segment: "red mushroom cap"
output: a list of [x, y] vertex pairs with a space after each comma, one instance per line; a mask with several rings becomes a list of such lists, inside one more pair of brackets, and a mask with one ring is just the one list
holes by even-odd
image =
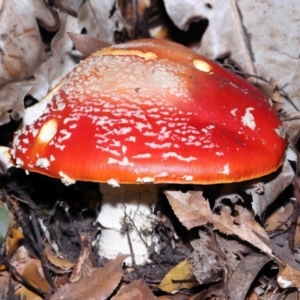
[[16, 134], [12, 151], [16, 164], [30, 171], [42, 173], [54, 177], [61, 177], [64, 181], [80, 180], [117, 183], [167, 183], [191, 183], [206, 184], [242, 181], [262, 176], [275, 171], [282, 163], [286, 145], [281, 123], [275, 110], [270, 106], [267, 98], [251, 84], [221, 67], [215, 63], [182, 46], [166, 40], [147, 39], [134, 41], [101, 50], [80, 63], [58, 86], [41, 117], [31, 124], [27, 125]]

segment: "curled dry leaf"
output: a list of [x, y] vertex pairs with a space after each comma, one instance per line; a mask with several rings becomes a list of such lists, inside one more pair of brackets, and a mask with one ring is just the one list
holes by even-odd
[[[253, 188], [247, 189], [246, 192], [252, 196], [252, 208], [256, 215], [261, 216], [267, 207], [276, 200], [279, 195], [291, 184], [295, 176], [295, 172], [287, 158], [286, 158], [281, 168], [276, 172], [264, 177], [264, 192], [261, 194], [257, 193]], [[292, 151], [289, 147], [288, 151]]]
[[23, 275], [24, 278], [36, 288], [46, 293], [51, 289], [48, 282], [45, 278], [41, 276], [40, 272], [38, 269], [37, 265], [33, 264], [28, 264], [24, 270], [22, 275]]
[[137, 39], [138, 37], [138, 33], [139, 29], [145, 24], [140, 24], [148, 17], [145, 17], [145, 13], [148, 8], [149, 8], [151, 4], [150, 0], [127, 1], [121, 0], [117, 0], [116, 3], [116, 10], [118, 15], [122, 17], [123, 22], [124, 22], [127, 34], [128, 35], [130, 39]]
[[114, 9], [116, 0], [95, 0], [91, 1], [85, 1], [79, 10], [78, 17], [79, 25], [85, 28], [88, 35], [96, 37], [111, 44], [115, 43], [114, 42], [114, 32], [123, 30], [123, 22]]
[[141, 279], [132, 282], [128, 285], [121, 289], [116, 296], [112, 297], [112, 299], [110, 300], [145, 300], [143, 299], [151, 300], [155, 300], [156, 298], [147, 284]]
[[229, 278], [233, 273], [234, 271], [237, 267], [240, 262], [240, 258], [241, 258], [254, 252], [253, 247], [233, 237], [223, 236], [224, 235], [217, 233], [219, 232], [215, 232], [216, 238], [216, 240], [221, 251], [221, 252], [225, 254], [226, 260], [226, 267], [228, 271], [228, 274], [226, 274]]
[[0, 126], [9, 122], [11, 118], [15, 120], [18, 120], [23, 117], [25, 110], [23, 102], [25, 95], [28, 91], [33, 85], [36, 81], [32, 79], [26, 79], [18, 81], [11, 81], [7, 83], [0, 87]]
[[6, 204], [7, 203], [2, 203], [1, 199], [1, 195], [0, 198], [0, 247], [1, 247], [4, 241], [8, 231], [10, 224], [10, 216], [8, 208]]
[[294, 287], [300, 290], [300, 270], [296, 270], [296, 269], [289, 265], [283, 266], [280, 265], [279, 272], [277, 279], [277, 281], [278, 283], [281, 288], [290, 288]]
[[192, 266], [189, 261], [185, 259], [169, 271], [165, 277], [162, 280], [158, 288], [168, 293], [172, 293], [180, 289], [190, 289], [193, 287], [198, 285], [198, 283], [196, 282], [192, 273]]
[[42, 25], [55, 30], [58, 28], [58, 20], [55, 13], [47, 6], [43, 0], [4, 0], [0, 2], [0, 22], [1, 26], [0, 31], [0, 46], [1, 50], [0, 57], [1, 64], [0, 73], [0, 84], [8, 80], [24, 78], [32, 75], [35, 70], [42, 62], [45, 58], [45, 53], [44, 46], [42, 42], [38, 26], [37, 19], [41, 21]]
[[63, 270], [67, 271], [74, 267], [75, 263], [71, 262], [68, 260], [60, 258], [52, 254], [45, 251], [44, 254], [45, 256], [51, 264]]
[[290, 202], [283, 206], [279, 208], [268, 217], [265, 222], [265, 231], [270, 232], [278, 230], [282, 230], [284, 231], [288, 229], [291, 225], [291, 217], [293, 213], [293, 209], [294, 207], [291, 201]]
[[57, 292], [53, 294], [50, 300], [68, 299], [69, 300], [80, 300], [84, 299], [95, 300], [103, 300], [107, 299], [116, 288], [120, 281], [123, 273], [122, 266], [123, 261], [129, 256], [127, 255], [120, 255], [114, 260], [110, 261], [102, 268], [93, 268], [91, 271], [90, 276], [83, 277], [78, 281], [74, 283], [69, 283], [61, 287]]
[[54, 5], [58, 8], [63, 12], [65, 12], [75, 17], [77, 16], [79, 8], [80, 8], [84, 1], [85, 0], [53, 0]]
[[22, 286], [16, 290], [15, 294], [16, 298], [18, 296], [19, 298], [17, 299], [35, 300], [43, 300], [43, 298], [42, 298], [35, 293], [28, 289], [24, 286]]
[[[227, 292], [230, 299], [235, 300], [241, 300], [245, 299], [249, 289], [253, 281], [261, 270], [268, 262], [273, 261], [268, 256], [258, 253], [254, 253], [249, 255], [242, 259], [242, 260], [229, 280], [227, 287]], [[247, 270], [247, 272], [244, 271]]]
[[272, 248], [273, 256], [275, 260], [279, 267], [279, 273], [277, 279], [278, 283], [282, 288], [286, 288], [295, 287], [300, 291], [300, 266], [299, 259], [292, 252], [287, 246], [281, 247], [273, 243], [269, 240], [262, 236], [257, 233], [255, 233], [266, 245]]
[[71, 30], [75, 32], [80, 32], [82, 28], [78, 24], [78, 20], [71, 16], [65, 13], [59, 12], [60, 23], [61, 25], [58, 32], [56, 33], [51, 42], [51, 54], [45, 62], [35, 71], [34, 76], [37, 80], [37, 82], [30, 91], [30, 95], [39, 100], [46, 96], [49, 90], [53, 88], [67, 73], [71, 71], [76, 64], [76, 54], [73, 49], [73, 44], [66, 32]]
[[220, 215], [214, 214], [211, 210], [209, 204], [205, 199], [200, 191], [189, 191], [185, 193], [178, 191], [164, 191], [174, 212], [184, 226], [190, 229], [197, 226], [201, 226], [210, 223], [214, 226], [214, 228], [226, 234], [232, 234], [237, 236], [241, 239], [250, 243], [264, 252], [272, 256], [272, 249], [261, 240], [255, 233], [256, 232], [261, 236], [268, 240], [268, 236], [264, 230], [254, 219], [253, 215], [246, 209], [236, 205], [236, 209], [239, 215], [239, 219], [230, 215], [230, 213], [224, 206], [221, 210]]
[[21, 242], [24, 238], [24, 237], [23, 233], [16, 228], [11, 228], [7, 237], [6, 238], [6, 253], [7, 257], [11, 257], [19, 247], [21, 243]]
[[73, 42], [76, 49], [82, 53], [83, 57], [87, 57], [93, 53], [106, 47], [109, 47], [111, 44], [89, 35], [81, 34], [77, 34], [72, 32], [68, 32], [68, 34], [70, 38]]
[[221, 271], [226, 272], [226, 258], [224, 254], [221, 250], [217, 243], [216, 237], [215, 237], [213, 231], [210, 235], [208, 232], [199, 230], [199, 239], [192, 241], [192, 245], [194, 249], [190, 259], [190, 263], [192, 263], [192, 271], [195, 276], [197, 280], [200, 284], [212, 283], [220, 280], [222, 276], [221, 275]]

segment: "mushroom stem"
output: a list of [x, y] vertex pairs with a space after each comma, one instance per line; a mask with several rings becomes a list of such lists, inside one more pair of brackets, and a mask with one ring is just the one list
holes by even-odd
[[113, 259], [119, 254], [132, 254], [125, 263], [141, 265], [151, 261], [149, 257], [149, 250], [159, 252], [158, 241], [154, 231], [156, 219], [153, 213], [157, 200], [157, 185], [152, 184], [146, 185], [122, 185], [119, 187], [113, 187], [107, 184], [100, 184], [100, 191], [102, 194], [102, 200], [101, 211], [97, 219], [101, 228], [101, 233], [97, 241], [100, 256], [109, 259]]

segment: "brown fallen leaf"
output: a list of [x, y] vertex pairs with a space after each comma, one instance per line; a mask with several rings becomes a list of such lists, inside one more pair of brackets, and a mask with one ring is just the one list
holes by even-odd
[[289, 265], [283, 266], [280, 263], [279, 265], [279, 273], [277, 277], [277, 281], [280, 287], [283, 288], [290, 288], [294, 287], [300, 290], [300, 271], [296, 269]]
[[87, 35], [94, 36], [102, 40], [112, 44], [115, 42], [115, 33], [123, 31], [124, 22], [125, 22], [122, 18], [117, 12], [115, 8], [115, 1], [92, 0], [94, 1], [84, 1], [78, 12], [78, 21], [80, 25], [85, 28]]
[[268, 256], [258, 253], [254, 253], [249, 255], [242, 259], [242, 260], [229, 280], [227, 286], [227, 293], [230, 299], [235, 300], [241, 300], [245, 299], [249, 289], [253, 281], [261, 270], [268, 262], [273, 261]]
[[9, 122], [11, 118], [15, 120], [18, 120], [23, 117], [25, 110], [23, 102], [25, 95], [28, 91], [33, 85], [36, 81], [31, 78], [17, 81], [8, 81], [0, 87], [0, 125], [2, 125]]
[[85, 237], [86, 236], [81, 233], [79, 234], [80, 240], [80, 253], [71, 275], [69, 279], [69, 282], [76, 282], [81, 278], [82, 274], [87, 276], [88, 277], [90, 276], [90, 272], [92, 268], [91, 262], [89, 260], [89, 256], [91, 249], [91, 243], [90, 239]]
[[11, 0], [7, 1], [1, 1], [0, 20], [1, 28], [0, 26], [1, 46], [0, 59], [1, 63], [0, 74], [0, 84], [11, 79], [21, 79], [32, 75], [35, 70], [43, 61], [46, 57], [45, 48], [41, 37], [37, 19], [38, 19], [41, 26], [54, 31], [58, 29], [59, 21], [56, 12], [42, 0]]
[[238, 217], [233, 217], [228, 209], [224, 206], [221, 210], [220, 215], [212, 213], [208, 201], [203, 196], [201, 191], [189, 191], [185, 193], [178, 191], [164, 191], [174, 212], [184, 226], [188, 229], [199, 226], [205, 225], [210, 222], [213, 225], [215, 230], [218, 230], [228, 235], [235, 235], [244, 240], [250, 243], [259, 249], [272, 257], [274, 257], [272, 253], [272, 249], [257, 236], [255, 232], [267, 240], [269, 239], [265, 231], [254, 219], [253, 215], [246, 209], [240, 206], [236, 205], [235, 208], [238, 213]]
[[170, 293], [172, 293], [180, 289], [190, 289], [195, 286], [200, 285], [196, 281], [192, 272], [192, 266], [189, 261], [185, 259], [169, 271], [165, 277], [162, 280], [158, 287], [163, 291]]
[[108, 262], [104, 267], [100, 268], [93, 268], [89, 277], [87, 276], [83, 277], [78, 281], [74, 283], [69, 283], [63, 286], [56, 292], [52, 296], [49, 300], [61, 300], [59, 299], [78, 300], [86, 299], [93, 300], [104, 300], [108, 298], [118, 285], [122, 277], [123, 272], [122, 269], [122, 263], [129, 255], [120, 255], [115, 259]]
[[60, 258], [52, 254], [45, 251], [44, 254], [45, 256], [51, 264], [63, 270], [67, 271], [73, 268], [75, 264], [76, 263], [71, 262], [68, 260]]
[[194, 250], [189, 260], [192, 265], [192, 272], [196, 278], [199, 284], [210, 284], [219, 281], [223, 278], [222, 273], [227, 275], [227, 264], [225, 254], [221, 250], [217, 242], [216, 237], [214, 232], [209, 232], [209, 227], [206, 231], [199, 230], [199, 239], [191, 241], [191, 245], [193, 246]]
[[31, 264], [27, 265], [22, 274], [24, 278], [36, 288], [46, 293], [51, 289], [47, 280], [43, 277], [41, 275], [36, 265], [34, 264]]
[[87, 57], [93, 53], [111, 45], [110, 43], [103, 41], [95, 37], [86, 35], [84, 34], [80, 34], [69, 32], [68, 33], [68, 34], [70, 38], [73, 42], [76, 49], [80, 52], [81, 52], [84, 58]]
[[121, 289], [116, 296], [112, 297], [112, 299], [110, 300], [145, 300], [143, 299], [151, 300], [155, 300], [156, 298], [147, 284], [141, 279], [132, 282], [128, 285]]
[[279, 267], [279, 273], [277, 277], [277, 281], [279, 285], [283, 288], [295, 287], [300, 291], [300, 267], [299, 258], [297, 258], [289, 248], [285, 247], [281, 247], [275, 244], [261, 236], [259, 237], [262, 241], [272, 249], [274, 258]]
[[42, 300], [42, 298], [33, 292], [28, 289], [24, 286], [21, 286], [20, 288], [16, 290], [15, 295], [15, 296], [19, 297], [18, 299], [35, 300]]
[[24, 237], [23, 233], [16, 228], [11, 228], [8, 235], [6, 239], [6, 253], [7, 257], [11, 257], [15, 252], [18, 248], [21, 242], [24, 238]]
[[286, 205], [279, 208], [266, 219], [265, 224], [265, 229], [267, 232], [271, 232], [277, 230], [286, 230], [290, 227], [291, 223], [291, 216], [293, 212], [293, 204], [290, 202], [286, 204]]
[[287, 250], [282, 248], [271, 242], [263, 228], [256, 222], [249, 211], [237, 205], [236, 209], [239, 214], [238, 217], [233, 217], [228, 210], [222, 209], [219, 215], [213, 213], [210, 208], [208, 201], [207, 202], [200, 191], [191, 191], [184, 193], [177, 191], [164, 191], [175, 213], [183, 225], [189, 229], [198, 226], [204, 225], [210, 222], [214, 227], [214, 228], [226, 234], [232, 234], [238, 236], [239, 238], [248, 242], [267, 254], [271, 258], [275, 259], [281, 270], [277, 278], [278, 284], [282, 287], [295, 287], [300, 289], [300, 265], [295, 259], [292, 254], [287, 252]]
[[84, 0], [53, 0], [54, 5], [61, 10], [61, 11], [66, 12], [75, 17], [77, 16], [78, 11]]

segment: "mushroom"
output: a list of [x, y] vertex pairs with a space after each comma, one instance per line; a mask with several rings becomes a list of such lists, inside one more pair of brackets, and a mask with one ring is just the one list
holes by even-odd
[[[98, 221], [101, 227], [101, 234], [98, 242], [100, 255], [112, 259], [119, 253], [130, 253], [131, 244], [136, 264], [143, 264], [149, 260], [148, 246], [160, 251], [151, 223], [157, 196], [157, 185], [170, 183], [183, 184], [209, 184], [239, 182], [263, 176], [275, 171], [281, 166], [285, 154], [286, 141], [281, 122], [268, 100], [256, 87], [213, 62], [179, 44], [164, 40], [145, 39], [112, 46], [95, 53], [77, 65], [47, 97], [26, 113], [23, 127], [15, 134], [12, 148], [9, 153], [14, 164], [30, 172], [36, 172], [59, 178], [66, 184], [73, 184], [76, 180], [100, 182], [103, 199]], [[130, 228], [128, 237], [124, 232], [124, 227]]]

